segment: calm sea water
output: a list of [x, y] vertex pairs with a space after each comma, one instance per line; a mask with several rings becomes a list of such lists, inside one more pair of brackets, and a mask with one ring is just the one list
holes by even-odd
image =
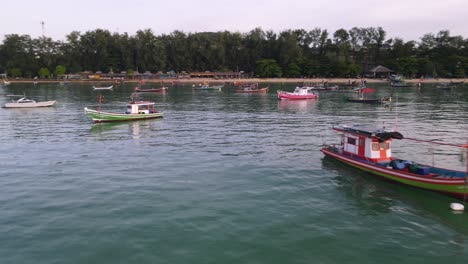
[[[167, 94], [140, 95], [145, 99], [156, 101], [158, 110], [165, 111], [164, 119], [149, 121], [95, 125], [84, 114], [83, 107], [96, 108], [98, 94], [104, 95], [103, 110], [122, 111], [132, 91], [132, 86], [119, 86], [113, 91], [94, 92], [90, 85], [41, 85], [14, 84], [0, 87], [0, 105], [8, 100], [5, 95], [23, 93], [40, 100], [57, 100], [56, 107], [44, 109], [0, 109], [0, 263], [304, 263], [444, 263], [466, 263], [468, 259], [468, 213], [452, 213], [448, 208], [452, 198], [387, 182], [323, 157], [320, 148], [321, 144], [338, 142], [338, 137], [329, 129], [333, 124], [360, 123], [392, 126], [396, 123], [400, 132], [408, 137], [463, 143], [467, 141], [468, 86], [443, 91], [427, 84], [421, 88], [399, 88], [394, 91], [392, 107], [356, 104], [344, 102], [342, 93], [322, 93], [319, 100], [289, 102], [276, 100], [276, 89], [292, 90], [294, 85], [272, 85], [269, 94], [235, 94], [232, 87], [220, 92], [192, 91], [190, 86], [171, 87]], [[394, 155], [426, 163], [464, 170], [466, 156], [460, 149], [394, 140]], [[390, 89], [381, 83], [373, 97], [390, 95]]]

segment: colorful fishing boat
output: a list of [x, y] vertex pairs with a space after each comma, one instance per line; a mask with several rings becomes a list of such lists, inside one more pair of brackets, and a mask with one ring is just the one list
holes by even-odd
[[294, 91], [295, 92], [288, 92], [279, 90], [277, 91], [278, 97], [278, 99], [282, 100], [286, 99], [291, 100], [315, 99], [319, 97], [318, 93], [317, 93], [313, 91], [313, 87], [309, 87], [305, 86], [307, 87], [296, 87]]
[[[468, 198], [468, 176], [466, 172], [435, 167], [392, 157], [391, 143], [393, 139], [404, 139], [403, 135], [393, 130], [388, 130], [384, 128], [376, 128], [360, 125], [345, 126], [336, 126], [332, 128], [341, 135], [341, 144], [331, 145], [324, 146], [321, 150], [326, 156], [330, 157], [356, 168], [390, 180], [411, 186], [429, 190], [446, 194], [462, 199]], [[468, 148], [467, 144], [462, 146], [445, 143], [444, 145], [450, 145], [464, 148]], [[417, 139], [409, 139], [411, 140], [422, 141]]]
[[238, 93], [267, 93], [269, 89], [269, 86], [263, 88], [249, 87], [245, 87], [241, 89], [237, 89], [233, 92]]
[[136, 92], [166, 92], [168, 91], [168, 87], [155, 88], [147, 89], [142, 89], [138, 87], [135, 87], [134, 90]]
[[[124, 113], [106, 112], [101, 111], [99, 105], [98, 110], [94, 110], [86, 108], [84, 108], [85, 113], [92, 119], [94, 123], [115, 122], [148, 119], [163, 118], [163, 112], [157, 112], [155, 108], [155, 103], [148, 101], [132, 101], [127, 104], [126, 110]], [[100, 103], [102, 98], [100, 97]]]

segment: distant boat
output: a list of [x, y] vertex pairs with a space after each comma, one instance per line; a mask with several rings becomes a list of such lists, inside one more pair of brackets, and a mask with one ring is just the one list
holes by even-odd
[[142, 89], [138, 87], [135, 87], [134, 90], [136, 92], [166, 92], [168, 91], [168, 87], [155, 88], [147, 89]]
[[218, 90], [220, 91], [224, 86], [224, 84], [215, 86], [210, 86], [207, 84], [202, 85], [197, 87], [192, 88], [195, 90]]
[[113, 89], [113, 85], [106, 87], [99, 87], [93, 86], [93, 90], [109, 90]]
[[392, 87], [398, 88], [399, 87], [413, 87], [414, 85], [406, 83], [407, 82], [391, 82], [390, 85]]
[[459, 84], [464, 84], [464, 81], [450, 81], [450, 84], [456, 84], [454, 85]]
[[46, 107], [52, 106], [56, 103], [55, 99], [54, 101], [49, 101], [37, 102], [33, 100], [27, 98], [23, 95], [8, 95], [13, 97], [17, 97], [21, 96], [21, 98], [10, 103], [7, 103], [3, 106], [6, 108], [27, 108]]
[[391, 97], [386, 97], [377, 99], [361, 98], [347, 98], [345, 99], [349, 102], [362, 103], [374, 104], [375, 103], [387, 103], [391, 102]]
[[3, 81], [4, 86], [5, 85], [8, 85], [12, 83], [9, 81], [5, 81], [7, 80]]
[[269, 86], [263, 88], [245, 87], [241, 89], [237, 89], [233, 92], [238, 93], [267, 93], [269, 89]]

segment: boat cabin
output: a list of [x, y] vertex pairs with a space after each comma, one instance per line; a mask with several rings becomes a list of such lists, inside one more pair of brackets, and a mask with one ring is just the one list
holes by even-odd
[[139, 101], [137, 102], [131, 102], [127, 104], [126, 114], [147, 114], [154, 113], [158, 112], [155, 110], [155, 104], [154, 102], [144, 101]]
[[393, 138], [398, 139], [402, 139], [403, 137], [400, 133], [383, 129], [379, 129], [375, 128], [358, 125], [351, 126], [337, 126], [332, 128], [342, 135], [340, 150], [342, 153], [374, 162], [381, 163], [388, 162], [392, 160], [391, 142]]
[[313, 89], [313, 87], [296, 87], [293, 93], [299, 95], [305, 95], [314, 94]]

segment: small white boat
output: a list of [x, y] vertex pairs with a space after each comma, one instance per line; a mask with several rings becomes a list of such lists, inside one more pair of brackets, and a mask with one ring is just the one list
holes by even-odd
[[93, 90], [109, 90], [113, 89], [113, 85], [106, 87], [99, 87], [93, 86]]
[[43, 107], [47, 107], [52, 106], [56, 103], [55, 99], [54, 101], [49, 101], [37, 102], [34, 100], [28, 99], [24, 96], [19, 99], [10, 103], [7, 103], [3, 106], [6, 108], [28, 108]]
[[9, 81], [3, 81], [3, 82], [4, 85], [8, 85], [12, 83]]

